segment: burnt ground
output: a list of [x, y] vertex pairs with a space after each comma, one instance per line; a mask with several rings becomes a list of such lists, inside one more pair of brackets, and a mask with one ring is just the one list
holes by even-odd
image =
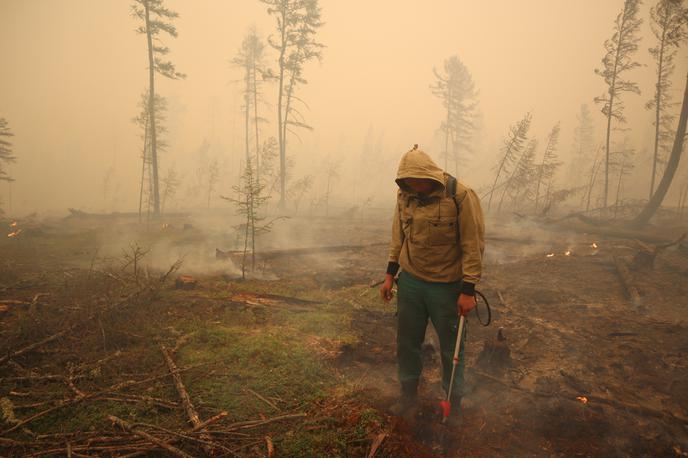
[[[106, 416], [114, 415], [172, 442], [174, 430], [191, 436], [184, 409], [161, 354], [160, 344], [172, 349], [190, 397], [203, 420], [225, 410], [229, 415], [208, 429], [219, 456], [270, 456], [270, 443], [276, 456], [494, 456], [688, 456], [688, 302], [688, 251], [675, 247], [659, 252], [654, 265], [630, 271], [643, 302], [638, 306], [630, 301], [613, 264], [614, 256], [630, 261], [641, 246], [634, 240], [538, 226], [488, 225], [488, 250], [481, 289], [492, 305], [493, 324], [485, 329], [470, 315], [465, 392], [457, 425], [440, 425], [437, 407], [440, 399], [438, 347], [431, 328], [424, 349], [425, 367], [421, 390], [423, 406], [415, 420], [408, 423], [388, 413], [396, 395], [394, 304], [382, 304], [369, 284], [378, 280], [386, 262], [387, 223], [331, 218], [290, 220], [262, 241], [266, 249], [362, 244], [366, 247], [312, 255], [286, 255], [258, 258], [258, 277], [241, 282], [232, 261], [213, 260], [214, 248], [234, 249], [235, 236], [213, 228], [206, 217], [143, 228], [128, 220], [79, 219], [17, 222], [26, 230], [17, 237], [0, 241], [0, 300], [1, 340], [0, 383], [0, 456], [114, 456], [129, 453], [166, 454], [144, 440], [113, 425]], [[205, 456], [208, 451], [191, 437], [173, 443], [193, 456]], [[188, 273], [199, 282], [194, 290], [174, 290], [173, 277]], [[130, 263], [135, 241], [148, 252], [135, 271]], [[179, 255], [186, 255], [184, 263], [162, 283], [159, 279]], [[20, 354], [12, 353], [63, 331], [63, 335]], [[124, 381], [137, 381], [133, 386], [115, 387]]]

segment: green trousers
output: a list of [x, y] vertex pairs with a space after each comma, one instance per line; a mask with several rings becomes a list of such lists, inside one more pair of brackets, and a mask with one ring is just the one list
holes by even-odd
[[[398, 376], [401, 382], [419, 379], [422, 369], [421, 347], [424, 341], [429, 317], [439, 337], [441, 355], [443, 390], [447, 392], [451, 375], [453, 358], [458, 328], [457, 300], [461, 289], [461, 282], [447, 283], [436, 283], [424, 281], [402, 271], [399, 276], [397, 305], [398, 309], [397, 344]], [[458, 364], [455, 377], [452, 396], [461, 396], [462, 392], [467, 323], [465, 323]]]

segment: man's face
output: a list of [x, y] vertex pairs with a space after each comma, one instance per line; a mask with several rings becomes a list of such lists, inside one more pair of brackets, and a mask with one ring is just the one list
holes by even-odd
[[424, 178], [405, 178], [404, 183], [416, 193], [421, 194], [429, 194], [433, 189], [433, 180]]

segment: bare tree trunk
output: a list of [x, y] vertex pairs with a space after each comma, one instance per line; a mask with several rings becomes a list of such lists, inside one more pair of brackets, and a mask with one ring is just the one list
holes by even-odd
[[250, 109], [250, 74], [249, 76], [250, 69], [248, 65], [244, 68], [246, 73], [245, 76], [246, 84], [244, 96], [245, 108], [244, 106], [245, 122], [245, 153], [247, 164], [250, 160], [250, 128], [250, 119], [249, 115]]
[[644, 209], [630, 224], [632, 227], [640, 227], [646, 225], [660, 206], [669, 188], [678, 167], [683, 148], [686, 131], [686, 123], [688, 119], [688, 76], [687, 74], [686, 85], [678, 125], [671, 154], [662, 178], [655, 192]]
[[[655, 128], [654, 153], [649, 198], [651, 198], [654, 191], [658, 158], [658, 153], [660, 130], [661, 97], [663, 69], [663, 62], [666, 34], [666, 26], [663, 27], [658, 64], [658, 79], [656, 85], [655, 106]], [[666, 16], [668, 13], [668, 9], [665, 9], [665, 16], [664, 21], [666, 24]]]
[[153, 48], [152, 37], [150, 29], [150, 23], [148, 2], [144, 2], [146, 34], [147, 38], [149, 66], [149, 111], [151, 138], [151, 162], [153, 178], [153, 191], [154, 215], [159, 217], [160, 211], [160, 202], [158, 176], [157, 141], [156, 136], [155, 107], [155, 90], [154, 86], [155, 64], [153, 53]]
[[285, 59], [286, 45], [286, 11], [283, 9], [281, 13], [281, 44], [279, 60], [278, 102], [278, 136], [280, 156], [280, 199], [278, 207], [283, 209], [286, 202], [286, 188], [285, 184], [286, 178], [286, 157], [285, 140], [283, 134], [283, 123], [284, 125], [282, 105], [284, 86]]
[[139, 210], [139, 223], [141, 222], [142, 216], [143, 191], [145, 171], [146, 157], [148, 146], [148, 116], [145, 121], [144, 134], [144, 143], [142, 157], [142, 166], [140, 187]]
[[259, 184], [260, 182], [260, 153], [259, 130], [258, 105], [256, 65], [255, 58], [255, 53], [253, 56], [253, 95], [254, 117], [255, 130], [256, 156], [256, 183]]

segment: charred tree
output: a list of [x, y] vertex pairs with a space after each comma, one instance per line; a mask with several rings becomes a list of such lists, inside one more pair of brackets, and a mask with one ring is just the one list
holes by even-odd
[[641, 93], [636, 83], [624, 78], [627, 72], [641, 65], [633, 59], [633, 54], [637, 51], [640, 38], [638, 34], [642, 20], [637, 17], [641, 0], [625, 0], [623, 11], [616, 18], [613, 37], [604, 42], [606, 53], [602, 60], [602, 68], [594, 71], [603, 78], [608, 87], [607, 94], [594, 98], [595, 102], [602, 105], [601, 111], [607, 118], [606, 135], [604, 197], [604, 207], [608, 206], [608, 200], [610, 165], [610, 143], [613, 118], [620, 123], [626, 122], [623, 113], [624, 106], [621, 96], [624, 92]]
[[631, 222], [631, 226], [638, 227], [646, 225], [660, 206], [670, 186], [679, 164], [680, 159], [683, 149], [686, 132], [686, 123], [688, 119], [688, 75], [686, 75], [686, 83], [680, 115], [672, 149], [668, 162], [661, 180], [655, 192], [650, 199], [646, 206], [636, 218]]
[[663, 155], [668, 151], [671, 140], [675, 116], [670, 108], [675, 104], [671, 102], [671, 76], [675, 68], [674, 59], [680, 44], [687, 37], [686, 26], [688, 18], [688, 11], [683, 5], [683, 0], [660, 0], [650, 11], [652, 32], [657, 40], [656, 45], [648, 50], [656, 62], [657, 80], [655, 86], [655, 92], [652, 99], [647, 102], [646, 107], [654, 112], [655, 117], [654, 121], [655, 133], [652, 167], [649, 196], [653, 195], [658, 164], [663, 162]]
[[155, 73], [171, 79], [184, 79], [185, 75], [176, 71], [174, 64], [164, 58], [169, 52], [169, 48], [159, 45], [159, 36], [162, 31], [172, 37], [177, 37], [177, 32], [172, 20], [178, 17], [177, 13], [166, 8], [162, 0], [134, 0], [132, 7], [132, 14], [141, 21], [142, 25], [135, 30], [139, 33], [146, 35], [149, 72], [148, 104], [149, 108], [150, 155], [151, 162], [154, 215], [160, 216], [160, 198], [158, 170], [159, 168], [157, 126], [154, 107], [156, 98], [155, 89]]
[[279, 207], [284, 208], [287, 197], [286, 187], [287, 175], [287, 133], [294, 133], [294, 128], [311, 129], [295, 104], [305, 105], [296, 95], [296, 90], [299, 85], [308, 84], [303, 75], [305, 64], [314, 59], [320, 60], [323, 46], [314, 39], [317, 29], [322, 26], [320, 7], [317, 0], [260, 0], [269, 7], [267, 12], [276, 18], [277, 28], [277, 36], [268, 38], [269, 45], [278, 52], [278, 73], [276, 77], [278, 85], [277, 110], [280, 165], [280, 196]]

